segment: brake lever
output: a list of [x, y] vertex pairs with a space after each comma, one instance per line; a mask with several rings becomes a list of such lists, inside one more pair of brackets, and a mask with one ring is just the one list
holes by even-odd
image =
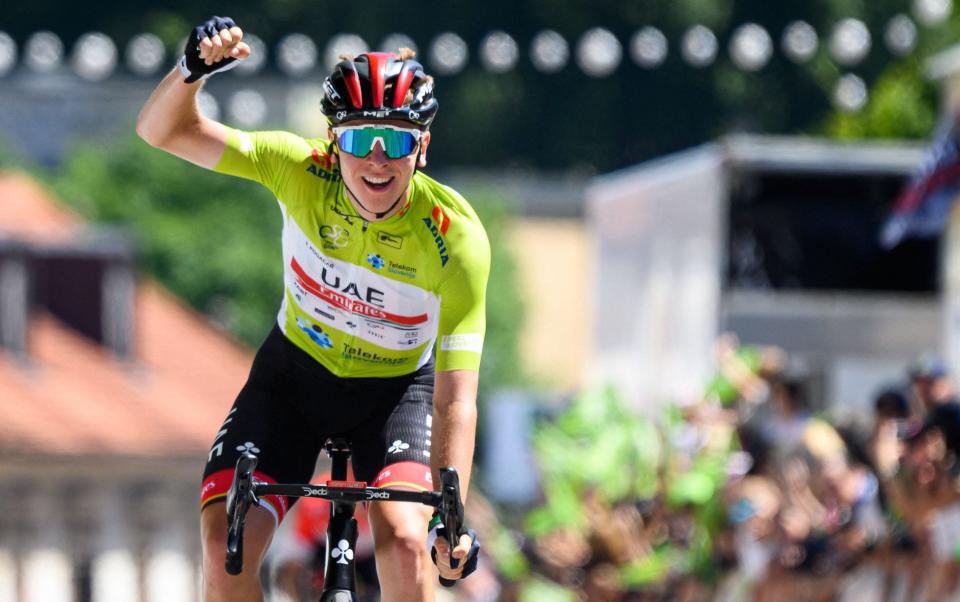
[[[464, 509], [461, 499], [458, 473], [454, 467], [445, 467], [440, 469], [441, 487], [441, 495], [440, 516], [443, 523], [446, 537], [449, 546], [450, 562], [451, 568], [458, 568], [459, 560], [453, 557], [454, 548], [458, 545], [460, 535], [463, 530], [464, 514]], [[445, 579], [442, 575], [439, 579], [443, 587], [452, 587], [457, 581]]]
[[243, 568], [243, 541], [245, 517], [251, 505], [259, 505], [259, 501], [256, 497], [253, 488], [253, 473], [257, 464], [257, 457], [247, 451], [238, 459], [232, 484], [227, 494], [226, 505], [228, 525], [226, 558], [225, 567], [228, 574], [237, 575], [241, 573]]

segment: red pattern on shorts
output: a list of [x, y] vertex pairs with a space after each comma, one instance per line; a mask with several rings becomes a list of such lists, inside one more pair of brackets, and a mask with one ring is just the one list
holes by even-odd
[[[201, 490], [201, 508], [205, 508], [207, 504], [224, 498], [231, 487], [235, 469], [225, 469], [213, 473], [203, 482]], [[289, 506], [286, 496], [269, 495], [259, 498], [261, 502], [269, 504], [276, 512], [278, 523], [282, 521], [286, 514]], [[276, 480], [260, 472], [254, 472], [254, 477], [258, 480], [271, 484], [277, 484]]]
[[434, 491], [431, 470], [428, 465], [411, 461], [407, 461], [391, 464], [383, 468], [374, 480], [371, 486], [381, 488], [393, 488], [414, 491]]

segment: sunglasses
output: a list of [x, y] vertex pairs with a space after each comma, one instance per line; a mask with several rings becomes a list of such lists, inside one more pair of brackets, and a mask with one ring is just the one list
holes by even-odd
[[372, 151], [378, 141], [389, 159], [399, 159], [410, 155], [419, 145], [423, 132], [415, 129], [406, 129], [388, 125], [374, 126], [337, 127], [333, 129], [339, 149], [359, 158], [366, 158]]

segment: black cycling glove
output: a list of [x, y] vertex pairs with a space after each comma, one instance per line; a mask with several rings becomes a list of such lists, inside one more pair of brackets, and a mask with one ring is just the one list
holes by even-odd
[[184, 54], [178, 63], [181, 73], [185, 76], [184, 83], [192, 83], [201, 79], [205, 79], [214, 73], [228, 70], [238, 65], [237, 58], [225, 57], [218, 62], [208, 65], [200, 56], [200, 42], [206, 37], [212, 38], [224, 29], [229, 29], [236, 26], [235, 22], [229, 17], [223, 17], [213, 16], [193, 29], [186, 43]]
[[[462, 560], [463, 566], [463, 570], [460, 579], [464, 579], [474, 572], [477, 568], [479, 553], [481, 546], [478, 536], [473, 529], [466, 529], [461, 532], [461, 535], [465, 533], [471, 537], [472, 541], [471, 547], [466, 557]], [[436, 531], [436, 537], [445, 537], [445, 528], [442, 526], [437, 526]], [[431, 557], [435, 565], [437, 561], [437, 555], [436, 548], [431, 545]], [[445, 585], [453, 585], [451, 581], [441, 578], [441, 582]], [[457, 568], [455, 565], [451, 568]]]

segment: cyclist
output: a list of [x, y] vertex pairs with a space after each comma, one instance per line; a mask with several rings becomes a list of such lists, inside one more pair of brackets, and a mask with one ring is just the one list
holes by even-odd
[[[321, 109], [330, 127], [327, 138], [305, 139], [287, 132], [242, 132], [200, 115], [196, 98], [204, 79], [234, 66], [251, 53], [240, 28], [229, 18], [213, 17], [193, 30], [178, 66], [156, 88], [139, 114], [137, 133], [150, 144], [205, 168], [257, 181], [272, 191], [281, 208], [284, 290], [276, 324], [256, 354], [249, 378], [214, 439], [205, 471], [201, 495], [201, 528], [205, 601], [261, 600], [258, 567], [274, 532], [292, 500], [268, 498], [248, 516], [243, 574], [233, 577], [224, 572], [226, 522], [222, 505], [238, 454], [246, 450], [259, 456], [257, 478], [269, 482], [307, 482], [326, 437], [345, 435], [352, 439], [354, 475], [376, 485], [432, 489], [440, 466], [456, 467], [466, 496], [474, 447], [478, 371], [485, 324], [485, 291], [489, 268], [489, 243], [475, 212], [460, 195], [417, 170], [425, 166], [437, 104], [430, 79], [408, 49], [397, 54], [367, 53], [339, 62], [324, 82]], [[436, 537], [429, 552], [424, 544], [431, 512], [416, 504], [372, 504], [369, 511], [384, 601], [431, 600], [435, 572], [430, 567], [430, 556], [445, 579], [461, 579], [475, 568], [479, 545], [473, 532], [462, 535], [452, 553], [459, 563], [449, 563], [445, 537]]]

